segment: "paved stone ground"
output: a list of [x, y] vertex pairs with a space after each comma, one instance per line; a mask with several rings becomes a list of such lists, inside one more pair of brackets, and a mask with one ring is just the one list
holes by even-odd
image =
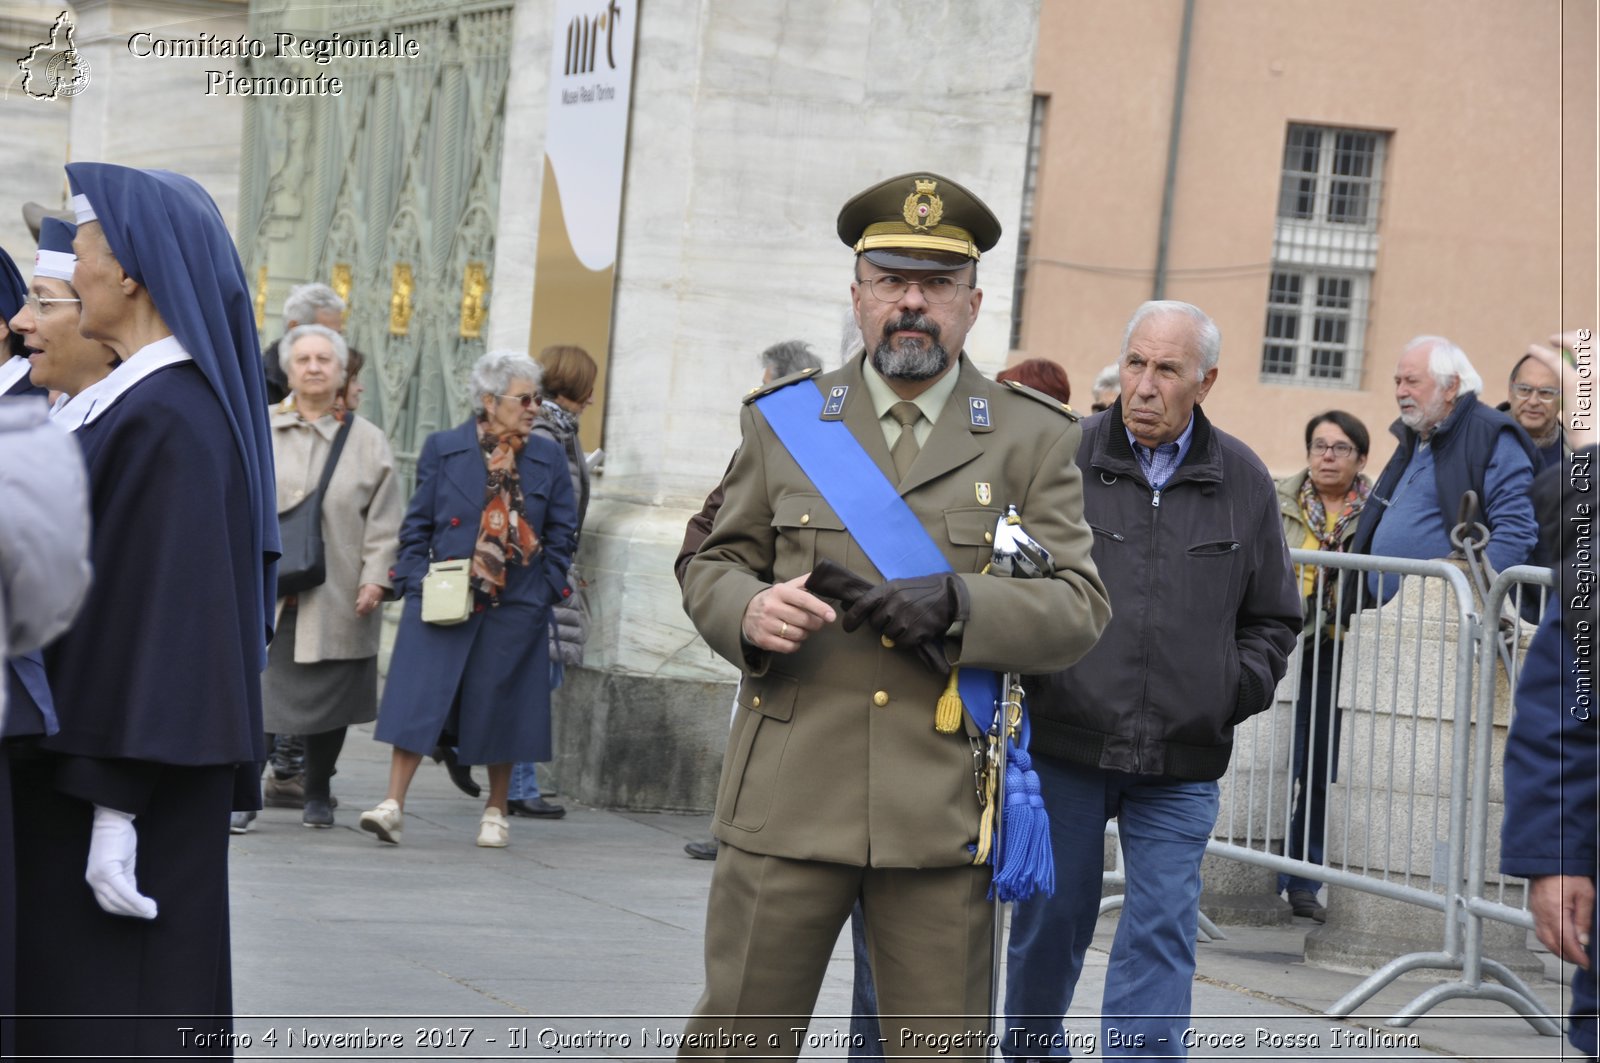
[[[629, 1059], [666, 1057], [702, 987], [701, 947], [706, 893], [713, 864], [687, 859], [681, 844], [707, 834], [708, 817], [610, 812], [573, 805], [561, 822], [513, 819], [511, 848], [485, 851], [473, 845], [480, 806], [455, 792], [442, 770], [426, 762], [412, 790], [401, 847], [386, 846], [356, 829], [357, 815], [382, 797], [389, 752], [360, 727], [352, 732], [334, 788], [343, 803], [335, 830], [302, 829], [297, 811], [266, 809], [250, 834], [233, 839], [231, 852], [237, 1032], [253, 1042], [239, 1055], [258, 1058]], [[1202, 944], [1194, 995], [1195, 1030], [1206, 1041], [1190, 1054], [1205, 1059], [1392, 1059], [1561, 1060], [1565, 1039], [1541, 1037], [1501, 1004], [1450, 1002], [1405, 1030], [1384, 1026], [1384, 1018], [1428, 986], [1409, 978], [1387, 988], [1351, 1022], [1330, 1021], [1321, 1011], [1360, 981], [1358, 976], [1308, 967], [1301, 958], [1306, 923], [1281, 929], [1226, 928], [1228, 939]], [[838, 1033], [849, 1007], [851, 966], [846, 934], [827, 976], [804, 1058], [839, 1058]], [[1098, 1034], [1097, 1009], [1115, 920], [1105, 918], [1073, 1008], [1076, 1035]], [[1563, 987], [1550, 980], [1538, 987], [1548, 1009], [1559, 1014]], [[1292, 1036], [1316, 1046], [1297, 1048], [1270, 1039]], [[399, 1035], [403, 1047], [375, 1046], [373, 1040]], [[1216, 1042], [1243, 1037], [1243, 1048]]]

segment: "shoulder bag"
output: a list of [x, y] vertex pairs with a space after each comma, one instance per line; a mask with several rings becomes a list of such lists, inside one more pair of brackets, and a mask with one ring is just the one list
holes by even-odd
[[440, 626], [452, 626], [466, 621], [471, 614], [473, 595], [470, 581], [471, 559], [457, 559], [434, 562], [423, 579], [421, 617], [424, 622]]
[[278, 596], [282, 597], [303, 592], [324, 584], [326, 577], [325, 547], [321, 524], [321, 502], [338, 462], [356, 415], [351, 411], [336, 435], [316, 489], [310, 496], [279, 515], [281, 554], [278, 569]]

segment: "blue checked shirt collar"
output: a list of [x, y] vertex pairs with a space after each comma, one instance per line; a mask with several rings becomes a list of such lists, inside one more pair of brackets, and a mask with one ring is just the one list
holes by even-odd
[[1189, 421], [1177, 440], [1150, 449], [1137, 441], [1132, 433], [1124, 427], [1131, 447], [1139, 462], [1147, 481], [1152, 488], [1160, 490], [1186, 456], [1192, 441], [1195, 420], [1192, 412]]

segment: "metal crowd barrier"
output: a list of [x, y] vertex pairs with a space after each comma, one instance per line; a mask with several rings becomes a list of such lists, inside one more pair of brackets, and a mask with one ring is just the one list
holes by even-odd
[[[1519, 887], [1488, 868], [1496, 670], [1504, 667], [1514, 688], [1519, 639], [1531, 633], [1534, 624], [1508, 605], [1551, 583], [1549, 570], [1520, 567], [1501, 574], [1480, 602], [1465, 572], [1453, 563], [1290, 550], [1295, 566], [1315, 566], [1316, 637], [1306, 636], [1291, 658], [1276, 706], [1236, 728], [1233, 763], [1222, 781], [1222, 802], [1209, 853], [1444, 914], [1441, 947], [1394, 957], [1325, 1012], [1341, 1019], [1406, 971], [1430, 968], [1462, 972], [1460, 978], [1423, 991], [1389, 1020], [1404, 1027], [1445, 999], [1470, 997], [1507, 1003], [1544, 1035], [1561, 1032], [1526, 984], [1502, 964], [1484, 954], [1483, 921], [1487, 918], [1531, 928], [1526, 908], [1507, 901]], [[1308, 663], [1312, 688], [1327, 682], [1332, 716], [1326, 730], [1298, 726], [1294, 709]], [[1307, 792], [1303, 823], [1291, 831], [1296, 792], [1294, 753], [1297, 740], [1305, 744], [1304, 782], [1314, 783], [1319, 764], [1326, 780], [1325, 806], [1316, 811]], [[1373, 577], [1398, 585], [1381, 604], [1368, 585]], [[1324, 860], [1312, 859], [1319, 810]], [[1329, 624], [1334, 615], [1350, 617], [1347, 627]], [[1287, 855], [1294, 840], [1302, 856]]]

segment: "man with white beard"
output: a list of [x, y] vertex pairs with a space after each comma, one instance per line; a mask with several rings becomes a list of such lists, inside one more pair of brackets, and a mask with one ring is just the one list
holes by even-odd
[[[1538, 457], [1530, 438], [1510, 418], [1477, 399], [1483, 382], [1461, 349], [1443, 336], [1418, 336], [1406, 345], [1395, 371], [1395, 393], [1401, 416], [1390, 428], [1401, 443], [1379, 478], [1357, 530], [1353, 553], [1434, 560], [1451, 554], [1450, 530], [1457, 524], [1461, 498], [1470, 490], [1476, 492], [1482, 508], [1479, 518], [1491, 531], [1485, 554], [1496, 572], [1527, 561], [1538, 538], [1529, 491]], [[1399, 576], [1384, 576], [1381, 597], [1386, 600], [1398, 588]]]

